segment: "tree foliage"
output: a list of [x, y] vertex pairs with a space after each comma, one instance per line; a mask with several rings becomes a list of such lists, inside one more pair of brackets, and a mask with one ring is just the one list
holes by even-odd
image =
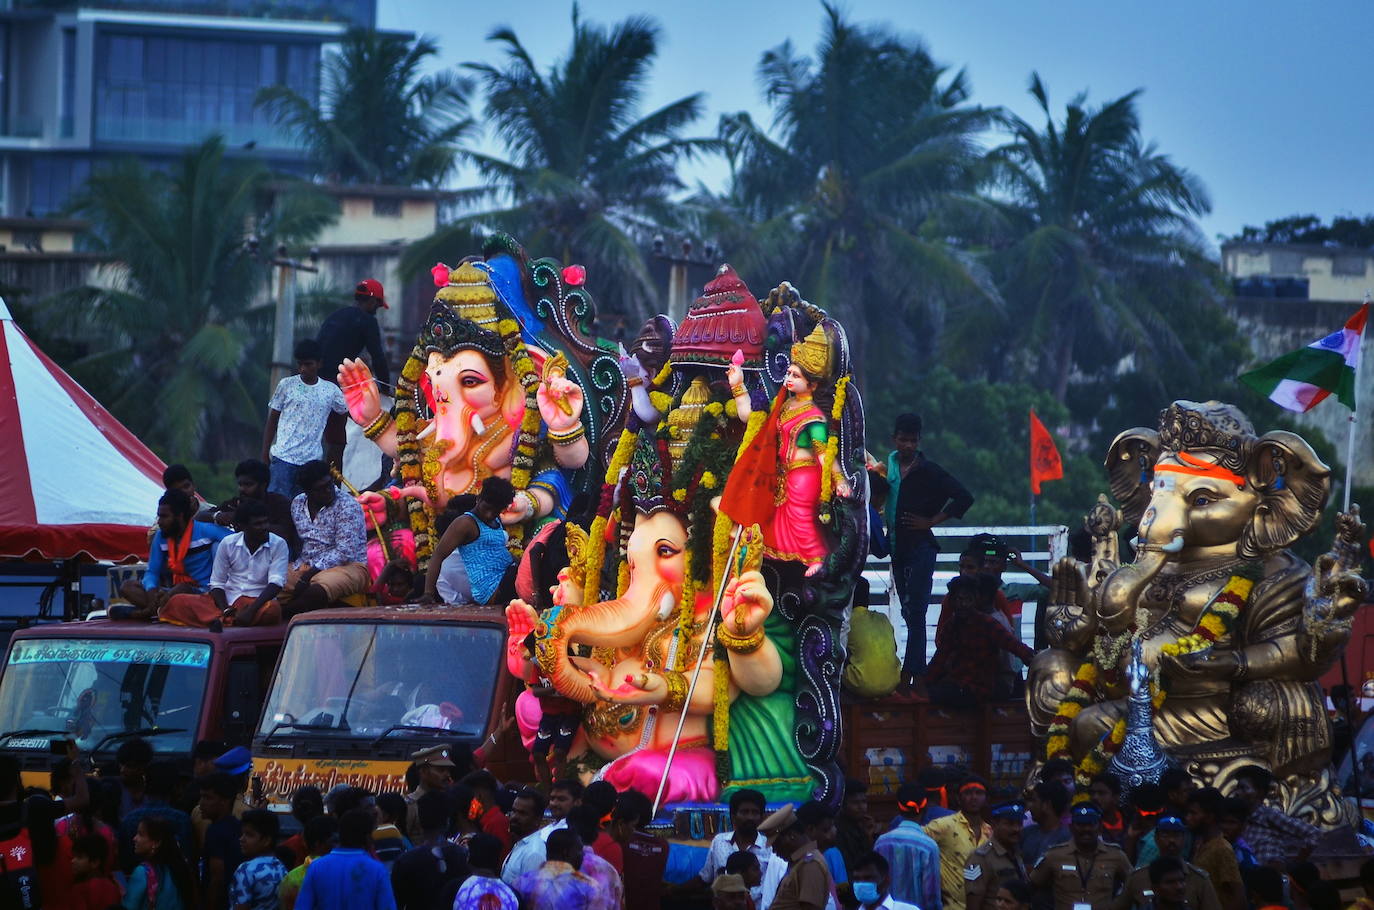
[[1266, 222], [1263, 227], [1246, 226], [1231, 240], [1246, 242], [1329, 245], [1357, 249], [1374, 249], [1374, 216], [1334, 216], [1327, 225], [1317, 215], [1294, 215]]
[[1044, 117], [1039, 125], [1008, 114], [1003, 120], [1013, 139], [988, 155], [995, 187], [1008, 198], [1001, 206], [1010, 231], [989, 259], [1014, 318], [1005, 322], [1004, 349], [1021, 376], [1036, 377], [1060, 401], [1065, 400], [1074, 370], [1099, 374], [1130, 353], [1139, 363], [1173, 361], [1183, 354], [1183, 341], [1168, 313], [1164, 292], [1205, 297], [1217, 276], [1194, 218], [1211, 210], [1202, 182], [1142, 139], [1137, 106], [1138, 91], [1091, 108], [1082, 94], [1069, 101], [1061, 120], [1053, 114], [1045, 85], [1033, 74], [1030, 89]]
[[710, 209], [702, 224], [721, 240], [733, 263], [748, 275], [790, 279], [814, 302], [842, 318], [869, 376], [910, 362], [911, 346], [928, 355], [932, 347], [920, 342], [937, 338], [947, 302], [957, 298], [995, 305], [997, 296], [973, 262], [942, 228], [952, 219], [974, 224], [992, 212], [976, 192], [980, 154], [976, 137], [990, 122], [989, 112], [971, 103], [967, 75], [938, 64], [920, 42], [847, 20], [837, 7], [826, 4], [824, 31], [813, 60], [786, 43], [764, 53], [757, 72], [773, 116], [772, 130], [761, 129], [745, 112], [723, 117], [719, 130], [734, 175], [726, 198], [698, 200]]
[[338, 50], [324, 59], [319, 104], [282, 84], [260, 88], [256, 102], [307, 149], [318, 175], [332, 182], [438, 187], [452, 174], [458, 162], [460, 144], [474, 135], [476, 126], [467, 109], [471, 82], [449, 71], [422, 75], [424, 64], [439, 52], [434, 40], [426, 36], [412, 42], [403, 36], [355, 28], [345, 35]]
[[506, 150], [505, 158], [467, 151], [484, 184], [463, 194], [463, 200], [475, 209], [408, 250], [402, 271], [414, 275], [442, 258], [451, 260], [479, 247], [478, 238], [491, 230], [505, 230], [521, 238], [529, 249], [585, 265], [606, 311], [642, 317], [656, 311], [656, 292], [650, 280], [643, 251], [655, 231], [676, 221], [672, 195], [684, 187], [676, 171], [679, 162], [715, 148], [713, 139], [684, 137], [684, 132], [701, 116], [702, 94], [690, 94], [645, 114], [640, 105], [658, 46], [661, 28], [646, 16], [633, 16], [607, 28], [586, 22], [574, 5], [568, 55], [542, 71], [512, 28], [499, 28], [488, 37], [505, 49], [504, 65], [467, 63], [485, 87], [485, 118]]
[[[42, 308], [40, 333], [62, 334], [85, 353], [66, 365], [129, 428], [171, 460], [215, 460], [255, 452], [261, 433], [273, 323], [272, 307], [254, 304], [265, 287], [268, 266], [245, 250], [247, 234], [255, 231], [265, 248], [306, 242], [338, 215], [335, 201], [305, 186], [281, 190], [261, 163], [225, 159], [223, 140], [216, 136], [189, 152], [169, 170], [154, 170], [131, 158], [93, 175], [73, 204], [74, 213], [90, 221], [90, 243], [118, 263], [107, 284], [80, 287], [49, 300]], [[308, 304], [298, 308], [298, 319], [312, 327], [318, 316]]]

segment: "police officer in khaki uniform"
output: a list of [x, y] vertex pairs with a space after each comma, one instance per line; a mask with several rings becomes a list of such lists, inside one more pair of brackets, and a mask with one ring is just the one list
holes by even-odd
[[[1159, 819], [1154, 830], [1156, 843], [1161, 857], [1174, 857], [1183, 862], [1185, 878], [1185, 901], [1192, 910], [1221, 910], [1221, 903], [1208, 873], [1194, 865], [1183, 860], [1183, 850], [1188, 828], [1179, 816], [1167, 815]], [[1148, 867], [1143, 867], [1130, 874], [1125, 889], [1115, 904], [1114, 910], [1129, 910], [1133, 908], [1148, 910], [1155, 904], [1155, 894]]]
[[425, 793], [433, 790], [444, 791], [451, 781], [453, 770], [456, 766], [449, 755], [449, 745], [438, 745], [413, 752], [411, 758], [419, 773], [419, 784], [415, 790], [406, 795], [407, 806], [406, 834], [413, 842], [418, 843], [423, 840], [423, 833], [420, 829], [417, 806], [419, 798]]
[[1018, 802], [1004, 802], [991, 809], [991, 838], [972, 852], [963, 873], [965, 881], [966, 910], [993, 910], [998, 888], [1008, 880], [1027, 881], [1028, 875], [1019, 850], [1025, 806]]
[[1038, 889], [1051, 889], [1055, 910], [1110, 910], [1123, 891], [1132, 870], [1130, 861], [1120, 848], [1101, 840], [1101, 812], [1092, 803], [1084, 803], [1074, 807], [1071, 813], [1071, 841], [1051, 847], [1030, 873], [1031, 884]]

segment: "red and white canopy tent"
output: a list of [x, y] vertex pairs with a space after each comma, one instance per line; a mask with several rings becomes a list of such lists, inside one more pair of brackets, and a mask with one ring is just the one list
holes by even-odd
[[147, 531], [154, 519], [162, 489], [163, 462], [43, 352], [21, 331], [0, 299], [0, 557], [50, 561], [82, 558], [115, 561], [147, 555]]

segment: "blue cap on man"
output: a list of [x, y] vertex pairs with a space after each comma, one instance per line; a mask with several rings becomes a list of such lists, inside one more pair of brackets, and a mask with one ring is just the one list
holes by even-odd
[[252, 757], [250, 752], [246, 747], [238, 746], [229, 750], [215, 760], [214, 764], [217, 769], [233, 776], [237, 776], [252, 771]]

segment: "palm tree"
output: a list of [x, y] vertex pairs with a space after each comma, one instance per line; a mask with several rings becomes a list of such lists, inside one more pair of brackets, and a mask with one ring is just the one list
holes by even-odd
[[673, 222], [672, 194], [683, 188], [675, 170], [679, 161], [715, 147], [714, 139], [683, 138], [682, 132], [701, 115], [702, 96], [694, 93], [641, 116], [640, 102], [658, 47], [660, 28], [648, 17], [634, 16], [607, 28], [583, 21], [575, 4], [572, 14], [572, 39], [567, 56], [542, 73], [512, 29], [500, 27], [488, 37], [505, 48], [505, 65], [468, 64], [486, 86], [486, 116], [509, 157], [466, 153], [487, 184], [462, 195], [467, 204], [496, 206], [466, 214], [407, 251], [402, 271], [417, 274], [438, 259], [453, 259], [478, 247], [480, 237], [491, 230], [505, 230], [519, 237], [529, 249], [586, 265], [607, 311], [646, 316], [655, 297], [642, 250], [659, 226]]
[[319, 175], [332, 182], [438, 187], [451, 175], [458, 161], [458, 144], [474, 132], [474, 122], [467, 112], [471, 82], [449, 71], [422, 76], [425, 61], [438, 54], [438, 45], [426, 35], [411, 43], [406, 37], [357, 28], [347, 32], [338, 51], [327, 57], [322, 68], [321, 102], [319, 106], [282, 84], [261, 88], [256, 100], [278, 124], [290, 131], [307, 149]]
[[1010, 201], [1002, 207], [1010, 228], [1007, 243], [991, 257], [1004, 296], [1017, 319], [1009, 323], [1009, 348], [1029, 352], [1019, 366], [1063, 402], [1073, 370], [1101, 371], [1133, 349], [1144, 361], [1157, 361], [1182, 350], [1167, 314], [1168, 305], [1183, 295], [1195, 300], [1211, 300], [1215, 273], [1194, 218], [1211, 210], [1206, 190], [1197, 178], [1141, 139], [1136, 90], [1092, 109], [1082, 93], [1068, 103], [1062, 122], [1056, 122], [1041, 78], [1032, 75], [1030, 90], [1045, 117], [1041, 127], [1011, 115], [1004, 119], [1013, 139], [989, 155], [996, 183]]
[[[772, 136], [744, 113], [723, 117], [720, 132], [734, 172], [729, 194], [706, 219], [703, 229], [716, 235], [734, 263], [749, 275], [788, 276], [816, 303], [844, 318], [858, 357], [900, 357], [900, 346], [920, 336], [933, 348], [946, 303], [967, 299], [997, 302], [970, 256], [945, 237], [954, 221], [977, 225], [990, 210], [975, 194], [980, 153], [975, 136], [990, 123], [990, 112], [971, 104], [968, 77], [937, 64], [923, 45], [887, 31], [846, 21], [836, 6], [825, 5], [825, 29], [813, 62], [786, 43], [763, 54], [758, 72], [773, 113]], [[870, 339], [894, 339], [892, 344], [870, 346]], [[882, 364], [872, 364], [866, 373], [882, 373]]]
[[[73, 202], [74, 213], [91, 221], [89, 244], [116, 261], [109, 286], [85, 286], [56, 296], [43, 307], [46, 331], [61, 331], [86, 352], [66, 365], [121, 421], [169, 458], [211, 461], [256, 450], [261, 431], [273, 322], [272, 307], [256, 304], [266, 286], [267, 265], [247, 252], [246, 240], [254, 231], [265, 248], [304, 243], [337, 217], [336, 202], [309, 187], [281, 190], [275, 177], [259, 162], [225, 160], [223, 139], [214, 137], [188, 153], [165, 173], [130, 158], [93, 175]], [[316, 314], [298, 312], [303, 324]]]

